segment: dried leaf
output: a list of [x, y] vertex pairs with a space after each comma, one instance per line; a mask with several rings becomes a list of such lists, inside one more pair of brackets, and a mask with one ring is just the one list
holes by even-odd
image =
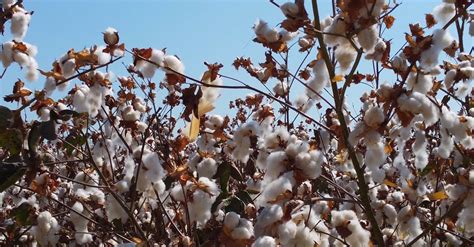
[[437, 22], [432, 14], [426, 14], [425, 17], [425, 21], [428, 28], [430, 28], [434, 26], [436, 23], [437, 25]]
[[383, 21], [387, 28], [388, 29], [389, 29], [393, 26], [395, 19], [396, 18], [390, 15], [388, 15], [384, 17]]
[[428, 198], [432, 201], [443, 200], [448, 198], [448, 196], [446, 192], [444, 191], [440, 191], [436, 192], [428, 194]]

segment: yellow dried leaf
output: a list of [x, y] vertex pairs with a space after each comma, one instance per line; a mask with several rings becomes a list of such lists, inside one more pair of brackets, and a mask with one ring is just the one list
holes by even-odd
[[335, 75], [332, 79], [331, 81], [334, 83], [336, 83], [344, 80], [344, 76], [340, 74], [339, 75]]
[[186, 129], [186, 130], [184, 133], [187, 138], [188, 138], [190, 142], [194, 141], [197, 137], [199, 133], [200, 123], [200, 119], [195, 117], [193, 113], [192, 116], [191, 122], [188, 123]]
[[432, 201], [447, 199], [448, 197], [448, 196], [445, 191], [437, 191], [439, 192], [432, 193], [428, 195], [428, 198]]
[[396, 188], [398, 187], [398, 185], [387, 179], [384, 179], [383, 184], [384, 184], [391, 187]]
[[211, 111], [215, 108], [213, 104], [210, 102], [202, 98], [201, 101], [198, 106], [198, 113], [199, 117], [200, 117], [207, 113]]
[[386, 144], [384, 148], [384, 152], [387, 154], [391, 154], [393, 151], [392, 144], [391, 146], [392, 142], [390, 142]]

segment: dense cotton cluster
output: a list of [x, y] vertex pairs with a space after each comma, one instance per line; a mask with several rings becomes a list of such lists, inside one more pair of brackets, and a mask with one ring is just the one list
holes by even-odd
[[[461, 1], [445, 0], [425, 19], [434, 18], [426, 27], [412, 24], [406, 34], [407, 43], [398, 52], [390, 51], [395, 45], [382, 37], [393, 23], [390, 15], [398, 5], [386, 0], [336, 1], [334, 15], [321, 20], [312, 20], [308, 14], [308, 0], [277, 4], [285, 18], [277, 28], [260, 19], [253, 26], [255, 41], [267, 49], [264, 63], [254, 64], [250, 59], [238, 58], [234, 63], [235, 68], [242, 68], [262, 84], [261, 88], [246, 82], [237, 87], [219, 71], [224, 65], [205, 63], [207, 69], [198, 80], [185, 73], [185, 66], [178, 56], [169, 54], [166, 49], [144, 48], [129, 49], [134, 63], [127, 66], [126, 75], [116, 76], [109, 65], [123, 57], [126, 50], [116, 29], [109, 27], [103, 33], [103, 44], [78, 51], [71, 49], [54, 61], [51, 71], [40, 71], [45, 80], [43, 89], [31, 96], [21, 80], [15, 84], [12, 100], [37, 113], [38, 121], [29, 121], [2, 108], [3, 117], [0, 123], [0, 170], [6, 174], [25, 164], [25, 174], [0, 194], [1, 244], [10, 242], [21, 245], [121, 245], [148, 242], [157, 246], [179, 246], [210, 245], [267, 247], [278, 246], [469, 246], [474, 235], [474, 114], [473, 101], [474, 57], [461, 49], [454, 29], [442, 27], [454, 17], [463, 18], [472, 36], [473, 14], [457, 15], [466, 4]], [[8, 14], [13, 40], [2, 43], [0, 57], [6, 69], [14, 62], [26, 69], [28, 80], [37, 78], [36, 47], [23, 41], [32, 15], [14, 0], [3, 0], [2, 10]], [[243, 98], [230, 99], [229, 107], [218, 107], [222, 88], [254, 90]], [[288, 64], [293, 47], [315, 58], [305, 67], [302, 61], [294, 76]], [[360, 99], [359, 106], [350, 101]], [[361, 62], [372, 66], [359, 66]]]

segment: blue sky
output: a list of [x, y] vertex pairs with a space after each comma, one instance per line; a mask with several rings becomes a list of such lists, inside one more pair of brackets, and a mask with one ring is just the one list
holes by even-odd
[[[34, 11], [29, 30], [24, 40], [37, 46], [39, 51], [37, 57], [40, 69], [49, 70], [52, 62], [71, 48], [78, 50], [96, 44], [103, 44], [101, 32], [110, 26], [118, 30], [122, 41], [128, 48], [139, 47], [167, 48], [168, 53], [178, 55], [184, 63], [188, 75], [198, 78], [205, 69], [203, 62], [219, 62], [225, 65], [221, 73], [246, 80], [249, 84], [256, 85], [258, 82], [246, 76], [244, 72], [235, 70], [231, 64], [237, 56], [251, 57], [255, 63], [263, 61], [265, 49], [251, 40], [255, 37], [252, 30], [253, 23], [260, 18], [276, 26], [283, 18], [282, 12], [267, 0], [183, 0], [139, 1], [109, 0], [105, 1], [51, 0], [33, 0], [25, 2], [26, 9]], [[394, 39], [395, 45], [391, 48], [396, 51], [403, 41], [403, 32], [407, 31], [409, 22], [423, 21], [425, 13], [429, 13], [441, 1], [421, 0], [406, 0], [393, 14], [397, 18], [393, 28], [386, 34], [386, 39]], [[11, 87], [17, 78], [23, 78], [23, 72], [19, 72], [16, 65], [12, 65], [1, 82], [0, 93], [4, 95], [11, 92]], [[224, 111], [230, 97], [245, 96], [248, 92], [233, 92], [223, 92], [221, 99], [222, 104], [215, 110]], [[322, 0], [320, 8], [321, 16], [326, 16], [330, 14], [329, 0]], [[41, 78], [36, 82], [26, 84], [29, 88], [40, 89], [45, 81]], [[125, 75], [122, 64], [113, 67], [116, 75]], [[295, 53], [289, 56], [294, 59], [294, 69], [299, 64], [301, 56]], [[307, 1], [307, 11], [311, 13], [309, 1]], [[2, 37], [3, 41], [10, 39], [8, 35]], [[358, 101], [359, 95], [353, 95], [353, 99]], [[162, 75], [158, 73], [155, 80], [159, 80]], [[129, 56], [124, 62], [132, 62]], [[228, 85], [234, 82], [223, 81]], [[294, 89], [299, 93], [303, 89]], [[285, 1], [275, 1], [281, 3]]]

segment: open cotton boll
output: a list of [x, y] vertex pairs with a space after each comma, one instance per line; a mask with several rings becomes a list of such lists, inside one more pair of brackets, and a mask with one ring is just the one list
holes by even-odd
[[307, 94], [301, 94], [303, 93], [299, 94], [295, 100], [294, 104], [297, 108], [299, 110], [306, 113], [314, 104], [315, 103], [314, 100], [309, 98]]
[[384, 114], [383, 109], [377, 106], [372, 106], [366, 111], [364, 116], [363, 119], [366, 125], [372, 128], [377, 128], [379, 127], [381, 123], [383, 123], [385, 119], [385, 115]]
[[24, 37], [26, 34], [31, 17], [32, 16], [28, 13], [24, 11], [20, 11], [13, 13], [11, 20], [11, 32], [13, 36], [13, 38], [17, 41], [22, 41]]
[[224, 121], [224, 117], [223, 117], [219, 115], [211, 115], [211, 117], [210, 115], [205, 123], [204, 122], [205, 127], [210, 129], [214, 130], [221, 127], [223, 125]]
[[340, 226], [344, 226], [352, 233], [347, 237], [345, 239], [350, 246], [357, 246], [361, 247], [369, 245], [370, 237], [370, 232], [366, 230], [361, 226], [358, 218], [355, 212], [351, 210], [345, 210], [341, 211], [331, 211], [332, 220], [332, 224], [336, 227]]
[[445, 23], [454, 17], [455, 13], [455, 5], [451, 3], [441, 3], [434, 8], [433, 13], [435, 17], [435, 18], [439, 23], [443, 24]]
[[415, 141], [413, 147], [413, 149], [415, 157], [415, 166], [416, 168], [421, 170], [425, 168], [428, 163], [428, 158], [429, 156], [426, 149], [427, 145], [427, 142], [425, 136], [425, 132], [420, 130], [415, 133]]
[[411, 72], [407, 80], [407, 88], [414, 91], [419, 93], [424, 94], [428, 93], [431, 89], [433, 85], [433, 80], [432, 76], [428, 74], [424, 74], [420, 72], [417, 73]]
[[111, 55], [108, 53], [103, 52], [103, 50], [106, 48], [103, 46], [99, 46], [94, 52], [94, 53], [97, 57], [98, 64], [101, 65], [105, 64], [111, 61]]
[[51, 96], [54, 91], [56, 88], [56, 80], [52, 77], [47, 77], [44, 85], [44, 89], [43, 89], [46, 93], [47, 96]]
[[[343, 39], [342, 37], [338, 36], [337, 35], [344, 35], [346, 31], [346, 24], [342, 17], [339, 16], [341, 15], [337, 15], [334, 19], [329, 18], [329, 17], [324, 20], [321, 26], [322, 30], [327, 33], [332, 33], [330, 34], [325, 34], [324, 37], [324, 41], [330, 46], [334, 46], [340, 43], [341, 39]], [[332, 35], [334, 34], [338, 34], [336, 35]], [[327, 26], [324, 28], [322, 27]]]
[[268, 183], [264, 188], [260, 197], [257, 198], [257, 205], [264, 206], [273, 203], [282, 203], [287, 200], [285, 195], [292, 192], [293, 188], [296, 184], [296, 182], [293, 176], [293, 172], [289, 172]]
[[105, 209], [107, 217], [107, 218], [111, 223], [114, 219], [121, 219], [122, 223], [125, 223], [128, 218], [127, 214], [123, 209], [115, 198], [110, 194], [108, 194], [106, 198]]
[[457, 71], [453, 69], [452, 69], [448, 71], [445, 76], [444, 82], [447, 89], [451, 88], [454, 82], [455, 77], [457, 73]]
[[305, 152], [299, 153], [296, 157], [296, 167], [297, 167], [302, 170], [305, 175], [306, 176], [310, 179], [315, 179], [320, 176], [322, 171], [321, 168], [324, 163], [326, 160], [323, 154], [318, 150], [311, 150], [309, 153]]
[[143, 102], [142, 99], [137, 97], [133, 101], [133, 108], [137, 111], [142, 113], [146, 112], [146, 106]]
[[39, 244], [43, 246], [56, 245], [59, 239], [58, 233], [60, 229], [60, 227], [56, 219], [48, 211], [44, 211], [38, 214], [37, 221], [37, 225], [32, 227], [32, 232], [36, 240]]
[[[168, 68], [181, 74], [184, 74], [185, 67], [184, 66], [180, 59], [173, 55], [165, 55], [163, 59], [163, 63], [164, 67]], [[160, 56], [157, 52], [157, 60]], [[169, 72], [172, 73], [172, 71]]]
[[203, 177], [212, 178], [216, 172], [218, 167], [217, 162], [212, 158], [204, 158], [197, 166], [197, 171], [200, 177]]
[[299, 12], [299, 8], [295, 3], [291, 2], [287, 2], [281, 5], [280, 4], [280, 8], [284, 15], [288, 17], [293, 17], [297, 16], [298, 12]]
[[192, 222], [197, 222], [199, 226], [203, 226], [212, 216], [211, 212], [211, 208], [216, 199], [219, 194], [220, 190], [216, 184], [212, 181], [205, 177], [201, 177], [198, 181], [199, 184], [204, 187], [206, 191], [199, 189], [195, 190], [192, 195], [192, 199], [190, 202], [188, 198], [188, 205], [190, 218]]
[[122, 109], [122, 116], [123, 120], [128, 121], [135, 121], [139, 120], [141, 114], [140, 112], [133, 109], [133, 106], [129, 105]]
[[421, 53], [420, 62], [421, 67], [426, 70], [429, 70], [436, 66], [438, 63], [438, 59], [442, 49], [436, 46], [433, 46], [425, 50]]
[[239, 215], [234, 212], [228, 212], [225, 217], [224, 220], [224, 226], [228, 228], [229, 229], [233, 229], [237, 227], [239, 223], [240, 217]]
[[279, 40], [283, 42], [288, 42], [292, 40], [297, 36], [298, 36], [298, 32], [288, 32], [287, 30], [283, 29], [282, 28], [279, 32]]
[[273, 204], [269, 206], [264, 208], [257, 217], [256, 222], [254, 226], [256, 236], [260, 236], [265, 235], [267, 231], [272, 229], [267, 229], [267, 227], [271, 227], [274, 223], [280, 220], [284, 216], [283, 211], [281, 206], [276, 204]]
[[364, 29], [357, 34], [358, 41], [362, 48], [366, 51], [371, 51], [375, 46], [378, 39], [378, 32], [377, 25], [375, 24], [365, 29]]
[[343, 72], [350, 68], [351, 64], [352, 64], [356, 57], [357, 53], [353, 47], [349, 45], [341, 45], [336, 48], [335, 53], [335, 57], [338, 62], [340, 66], [340, 70]]
[[288, 91], [288, 86], [287, 82], [277, 82], [273, 88], [273, 91], [275, 95], [275, 96], [279, 97], [278, 96], [282, 97], [286, 95]]
[[256, 239], [256, 240], [252, 245], [252, 247], [275, 247], [277, 246], [276, 242], [274, 238], [270, 236], [263, 236]]
[[277, 152], [273, 152], [268, 155], [265, 176], [265, 180], [267, 181], [271, 181], [277, 178], [285, 169], [285, 161], [287, 161], [287, 157], [285, 152], [283, 151], [279, 151]]
[[382, 58], [387, 46], [384, 40], [379, 38], [374, 48], [373, 52], [366, 55], [365, 58], [368, 59], [372, 59], [376, 61], [381, 61]]
[[448, 159], [454, 147], [454, 142], [452, 137], [447, 133], [445, 129], [441, 129], [440, 131], [441, 137], [441, 142], [438, 148], [438, 154], [441, 158], [446, 159]]
[[76, 202], [72, 207], [73, 211], [71, 212], [70, 219], [73, 224], [74, 224], [75, 234], [75, 239], [77, 244], [85, 244], [89, 243], [93, 241], [93, 237], [92, 236], [88, 231], [88, 226], [89, 220], [84, 218], [80, 215], [75, 212], [77, 212], [87, 216], [90, 214], [88, 210], [84, 209], [84, 207], [80, 202]]
[[451, 45], [454, 39], [453, 38], [450, 34], [448, 30], [440, 29], [436, 29], [433, 33], [433, 46], [435, 46], [441, 49], [443, 49]]
[[266, 135], [265, 135], [263, 144], [266, 149], [280, 149], [283, 148], [279, 146], [282, 144], [285, 145], [288, 140], [290, 136], [289, 132], [288, 131], [285, 127], [281, 126], [277, 127], [275, 127], [274, 131]]
[[297, 231], [297, 227], [295, 223], [291, 220], [281, 224], [277, 227], [277, 231], [279, 239], [283, 245], [286, 245], [289, 241], [295, 237]]

